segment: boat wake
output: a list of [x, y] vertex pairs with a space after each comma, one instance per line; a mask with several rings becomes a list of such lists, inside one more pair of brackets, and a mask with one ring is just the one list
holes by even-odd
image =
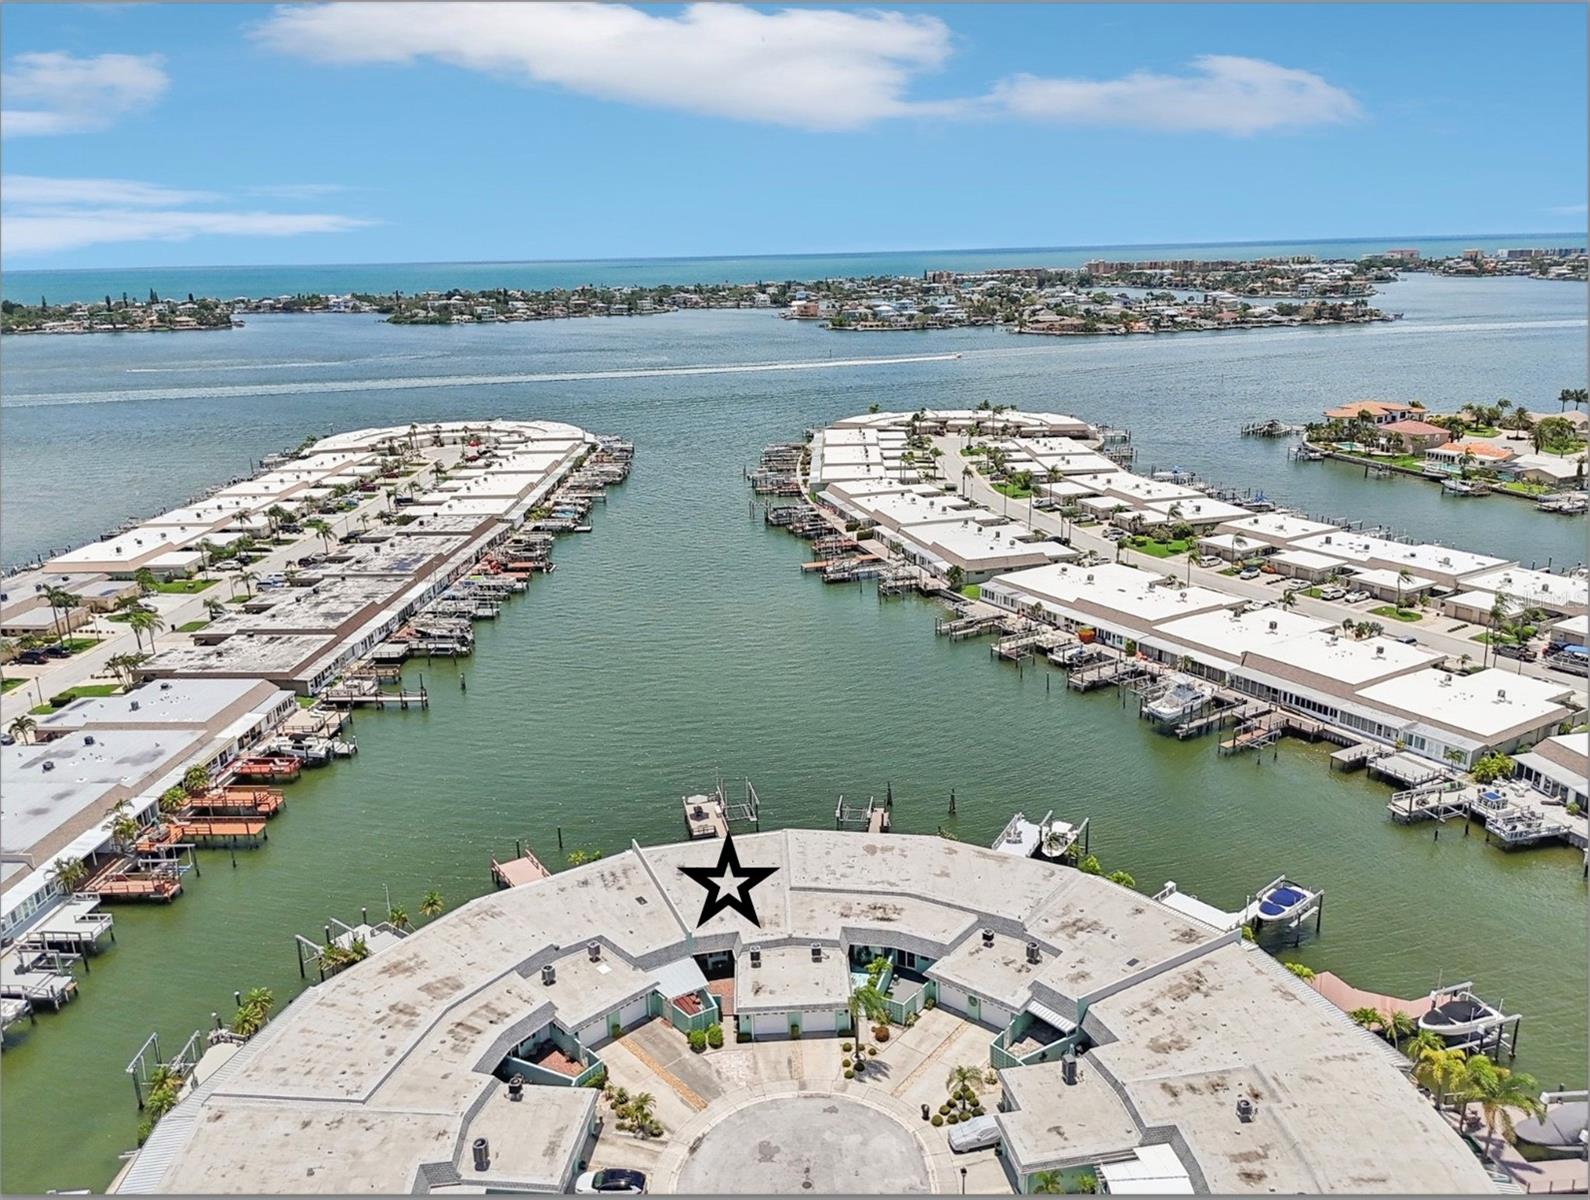
[[8, 396], [5, 406], [21, 408], [42, 406], [247, 397], [534, 384], [538, 383], [619, 380], [667, 377], [818, 370], [952, 361], [960, 357], [957, 353], [932, 354], [642, 368], [613, 369], [593, 371], [399, 377], [382, 379], [270, 382], [254, 384], [112, 390], [95, 392], [43, 393]]

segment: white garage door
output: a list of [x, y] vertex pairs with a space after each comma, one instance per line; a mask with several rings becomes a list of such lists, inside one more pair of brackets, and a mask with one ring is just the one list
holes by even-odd
[[836, 1027], [836, 1017], [833, 1011], [824, 1012], [803, 1012], [800, 1017], [803, 1034], [827, 1033], [835, 1032]]
[[646, 1019], [648, 1015], [648, 997], [643, 996], [627, 1005], [620, 1011], [620, 1026], [625, 1030]]
[[787, 1036], [789, 1031], [787, 1016], [783, 1013], [762, 1013], [753, 1015], [752, 1022], [753, 1039], [757, 1039]]
[[981, 1007], [981, 1019], [984, 1023], [992, 1026], [1002, 1031], [1008, 1028], [1015, 1015], [1012, 1010], [990, 1002], [982, 1002]]
[[589, 1049], [608, 1038], [607, 1021], [603, 1018], [576, 1029], [575, 1035], [582, 1047]]
[[964, 1016], [977, 1016], [978, 1014], [970, 1007], [968, 995], [964, 989], [941, 982], [938, 986], [937, 996], [939, 1005]]

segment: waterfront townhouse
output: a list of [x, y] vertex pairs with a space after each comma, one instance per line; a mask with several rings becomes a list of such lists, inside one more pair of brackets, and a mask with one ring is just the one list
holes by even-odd
[[1397, 741], [1416, 753], [1466, 769], [1488, 752], [1510, 753], [1533, 745], [1584, 710], [1572, 684], [1490, 668], [1466, 675], [1429, 668], [1392, 677], [1359, 689], [1359, 700], [1402, 721]]
[[1521, 567], [1515, 565], [1468, 575], [1462, 580], [1462, 591], [1443, 600], [1442, 609], [1448, 615], [1460, 620], [1489, 624], [1491, 610], [1498, 597], [1505, 597], [1504, 606], [1510, 615], [1522, 609], [1535, 608], [1553, 617], [1580, 616], [1590, 610], [1590, 583], [1584, 579]]
[[971, 510], [954, 521], [932, 520], [923, 523], [905, 524], [876, 535], [908, 561], [941, 576], [958, 569], [965, 583], [979, 583], [996, 574], [1077, 558], [1079, 553], [1057, 542], [1034, 534], [1024, 523], [1008, 522], [984, 510]]
[[[1216, 929], [1106, 880], [1031, 858], [926, 836], [787, 830], [737, 838], [741, 861], [775, 870], [757, 890], [759, 926], [728, 910], [697, 926], [700, 892], [678, 869], [713, 861], [715, 843], [644, 847], [467, 903], [299, 997], [159, 1124], [115, 1189], [120, 1192], [274, 1191], [311, 1182], [323, 1191], [567, 1190], [596, 1133], [592, 1080], [610, 1056], [632, 1080], [648, 1039], [678, 1036], [701, 996], [742, 1042], [851, 1035], [852, 976], [880, 957], [894, 1031], [922, 1017], [996, 1073], [1005, 1102], [994, 1116], [1012, 1190], [1034, 1191], [1040, 1170], [1090, 1170], [1124, 1192], [1156, 1186], [1182, 1192], [1348, 1191], [1483, 1192], [1492, 1186], [1473, 1154], [1403, 1076], [1400, 1057], [1231, 930]], [[713, 1153], [703, 1135], [728, 1113], [785, 1092], [746, 1080], [747, 1047], [674, 1062], [669, 1086], [694, 1100], [647, 1157], [657, 1191], [668, 1191], [691, 1156]], [[843, 1104], [867, 1094], [884, 1119], [919, 1129], [918, 1116], [861, 1083], [818, 1075], [808, 1064], [798, 1090], [811, 1103]], [[929, 1165], [936, 1190], [956, 1190], [955, 1168]], [[615, 1045], [612, 1039], [651, 1017], [666, 1020]], [[1327, 1118], [1331, 1137], [1299, 1135]], [[875, 1067], [893, 1066], [885, 1045]]]
[[1111, 562], [1090, 566], [1063, 563], [1003, 574], [983, 585], [980, 598], [997, 607], [1036, 616], [1071, 630], [1091, 629], [1100, 643], [1120, 648], [1152, 634], [1162, 624], [1197, 613], [1231, 609], [1243, 603], [1241, 599], [1198, 586], [1188, 586], [1174, 577]]
[[1406, 572], [1429, 580], [1433, 586], [1448, 589], [1459, 588], [1466, 577], [1481, 572], [1510, 565], [1508, 560], [1428, 543], [1417, 544], [1397, 542], [1369, 535], [1342, 531], [1333, 531], [1296, 539], [1289, 543], [1292, 547], [1324, 554], [1341, 560], [1357, 574], [1372, 571]]
[[1567, 803], [1576, 804], [1582, 813], [1590, 806], [1590, 785], [1586, 782], [1590, 774], [1590, 733], [1579, 732], [1545, 738], [1528, 751], [1515, 756], [1515, 775], [1546, 795]]
[[1385, 426], [1400, 421], [1421, 419], [1425, 412], [1423, 408], [1407, 404], [1372, 400], [1350, 402], [1324, 411], [1324, 417], [1328, 420], [1349, 422], [1360, 419], [1369, 419], [1373, 424]]
[[160, 794], [196, 764], [214, 775], [270, 735], [298, 709], [292, 694], [258, 679], [190, 680], [148, 684], [121, 695], [78, 700], [38, 720], [32, 744], [18, 743], [0, 748], [0, 766], [5, 778], [0, 865], [0, 932], [9, 942], [33, 917], [61, 897], [49, 870], [56, 861], [72, 858], [90, 860], [111, 853], [110, 813], [119, 802], [127, 801], [136, 817], [152, 811]]

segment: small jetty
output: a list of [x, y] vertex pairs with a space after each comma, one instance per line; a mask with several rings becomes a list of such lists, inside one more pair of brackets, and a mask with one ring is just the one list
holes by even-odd
[[991, 849], [1000, 853], [1073, 866], [1089, 853], [1089, 819], [1084, 817], [1079, 824], [1057, 819], [1051, 809], [1038, 821], [1031, 820], [1023, 812], [1016, 812], [991, 844]]
[[490, 861], [491, 877], [498, 890], [525, 885], [549, 877], [550, 873], [530, 849], [519, 842], [515, 842], [515, 858], [501, 862], [493, 856]]
[[1153, 898], [1175, 911], [1219, 930], [1230, 930], [1248, 926], [1258, 938], [1266, 929], [1292, 935], [1294, 945], [1299, 944], [1311, 918], [1313, 932], [1317, 935], [1321, 928], [1324, 898], [1323, 889], [1312, 889], [1285, 876], [1279, 876], [1247, 897], [1243, 905], [1235, 910], [1224, 910], [1180, 889], [1174, 881], [1168, 881]]
[[1551, 803], [1553, 799], [1514, 780], [1481, 786], [1451, 779], [1443, 774], [1440, 778], [1395, 793], [1386, 807], [1390, 817], [1399, 823], [1463, 821], [1466, 836], [1470, 821], [1482, 824], [1486, 843], [1510, 850], [1555, 842], [1590, 851], [1590, 826], [1584, 813], [1569, 814], [1565, 805]]
[[720, 781], [710, 793], [688, 795], [681, 798], [685, 822], [689, 837], [693, 839], [720, 838], [727, 836], [733, 824], [749, 825], [756, 830], [760, 829], [760, 800], [750, 780], [744, 782], [744, 798], [738, 801], [729, 800]]
[[880, 803], [875, 797], [869, 796], [865, 804], [847, 803], [842, 793], [838, 798], [834, 817], [836, 829], [863, 831], [874, 834], [889, 833], [892, 825], [892, 785], [887, 799]]
[[1302, 426], [1287, 423], [1275, 418], [1246, 423], [1240, 427], [1241, 436], [1272, 438], [1285, 437], [1303, 431]]

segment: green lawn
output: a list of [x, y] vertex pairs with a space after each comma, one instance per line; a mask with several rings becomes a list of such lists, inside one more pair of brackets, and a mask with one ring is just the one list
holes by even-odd
[[318, 702], [318, 697], [311, 695], [298, 695], [297, 700], [298, 706], [302, 709], [309, 709], [314, 707]]
[[202, 619], [185, 623], [178, 627], [176, 632], [185, 633], [190, 633], [199, 630], [211, 622]]
[[168, 594], [196, 594], [214, 585], [217, 581], [213, 579], [182, 579], [156, 582], [154, 586], [156, 592]]
[[1194, 544], [1185, 539], [1177, 539], [1169, 541], [1157, 541], [1144, 536], [1136, 536], [1127, 540], [1128, 547], [1157, 558], [1167, 558], [1186, 554]]
[[1301, 594], [1311, 598], [1319, 599], [1322, 589], [1318, 586], [1315, 586], [1302, 589]]
[[[121, 688], [120, 684], [89, 684], [72, 687], [51, 697], [50, 702], [36, 706], [29, 711], [36, 715], [49, 714], [77, 699], [109, 696], [120, 692]], [[63, 703], [57, 705], [55, 701], [64, 697]]]
[[959, 590], [962, 595], [975, 600], [980, 598], [980, 585], [976, 584], [966, 584]]
[[1033, 494], [1032, 487], [1024, 487], [1013, 481], [1008, 480], [992, 483], [993, 488], [999, 493], [1012, 499], [1029, 499]]
[[22, 685], [26, 681], [22, 678], [8, 677], [0, 681], [0, 695]]
[[1523, 480], [1513, 480], [1494, 484], [1497, 489], [1531, 497], [1548, 494], [1552, 490], [1549, 485]]
[[1414, 610], [1400, 609], [1392, 605], [1383, 605], [1370, 610], [1371, 615], [1385, 617], [1405, 622], [1413, 622], [1420, 620], [1421, 614]]
[[68, 638], [63, 643], [70, 654], [80, 653], [100, 644], [98, 640], [93, 638]]

